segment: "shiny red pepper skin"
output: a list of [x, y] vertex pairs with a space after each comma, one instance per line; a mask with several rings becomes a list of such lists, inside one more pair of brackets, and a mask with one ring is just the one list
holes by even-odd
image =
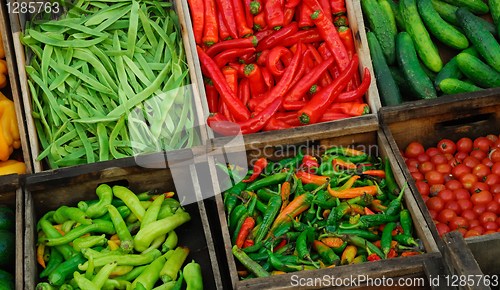
[[322, 41], [322, 39], [317, 30], [317, 29], [313, 28], [315, 29], [302, 30], [298, 31], [294, 34], [288, 37], [278, 44], [286, 47], [291, 46], [299, 42], [300, 41], [305, 44], [308, 43], [312, 43]]
[[220, 53], [216, 56], [213, 59], [217, 65], [218, 67], [222, 67], [231, 62], [233, 62], [237, 60], [237, 58], [245, 55], [255, 53], [255, 48], [251, 47], [250, 48], [232, 49], [224, 51]]
[[202, 0], [188, 0], [189, 7], [191, 13], [190, 13], [193, 24], [193, 31], [196, 44], [201, 45], [202, 45], [202, 41], [204, 29], [204, 1]]
[[[338, 28], [339, 36], [342, 42], [345, 46], [350, 59], [352, 59], [352, 56], [356, 53], [355, 50], [355, 46], [352, 31], [349, 27], [343, 26], [342, 26]], [[353, 78], [353, 79], [348, 85], [346, 89], [348, 91], [354, 90], [356, 88], [360, 85], [360, 80], [359, 82], [360, 77], [358, 72], [356, 72]]]
[[371, 253], [373, 254], [370, 254], [367, 258], [368, 261], [377, 261], [382, 259], [375, 253]]
[[223, 20], [223, 17], [219, 10], [218, 12], [217, 15], [218, 16], [219, 32], [219, 39], [223, 40], [227, 40], [232, 38], [226, 25]]
[[242, 38], [252, 34], [253, 30], [249, 27], [248, 28], [247, 23], [245, 17], [245, 10], [241, 1], [242, 0], [232, 0], [234, 12], [234, 16], [236, 21], [236, 26], [238, 34], [239, 37]]
[[301, 2], [301, 0], [286, 0], [285, 4], [285, 8], [294, 8], [298, 6]]
[[235, 68], [228, 66], [227, 66], [223, 68], [222, 71], [227, 83], [234, 94], [236, 95], [238, 91], [238, 70], [235, 69]]
[[298, 48], [290, 64], [287, 68], [285, 72], [280, 80], [268, 93], [266, 98], [257, 106], [256, 111], [259, 112], [263, 110], [269, 106], [273, 102], [279, 98], [282, 102], [286, 93], [291, 86], [300, 63], [302, 59], [303, 53], [303, 45], [299, 42]]
[[311, 17], [319, 32], [325, 41], [328, 47], [333, 54], [335, 58], [336, 62], [342, 71], [349, 65], [349, 58], [346, 50], [341, 40], [340, 39], [336, 28], [331, 21], [329, 21], [325, 14], [322, 10], [317, 0], [304, 0], [304, 3], [310, 7], [314, 12]]
[[338, 102], [349, 102], [353, 101], [360, 100], [364, 94], [368, 91], [371, 81], [371, 76], [370, 72], [368, 68], [364, 69], [363, 79], [360, 85], [355, 89], [351, 91], [345, 92], [339, 95], [339, 97], [335, 100]]
[[211, 46], [219, 41], [218, 34], [218, 22], [216, 10], [216, 5], [214, 0], [204, 0], [204, 28], [202, 40], [203, 44], [207, 46]]
[[252, 36], [252, 37], [240, 39], [234, 39], [221, 42], [214, 45], [207, 49], [206, 54], [211, 57], [215, 57], [218, 53], [225, 51], [229, 49], [245, 48], [256, 47], [258, 43], [258, 42], [257, 38]]
[[346, 114], [334, 112], [330, 112], [328, 111], [323, 114], [323, 115], [320, 122], [328, 122], [343, 119], [350, 118], [351, 116]]
[[238, 89], [238, 97], [242, 102], [245, 106], [247, 104], [251, 97], [249, 81], [248, 79], [242, 79], [240, 82]]
[[369, 112], [369, 108], [367, 104], [363, 103], [348, 102], [342, 103], [337, 103], [337, 102], [332, 104], [329, 110], [333, 112], [337, 112], [345, 114], [352, 116], [360, 116]]
[[333, 21], [333, 19], [331, 11], [331, 7], [329, 1], [330, 0], [319, 0], [319, 4], [320, 4], [323, 11], [325, 13], [325, 17], [331, 22]]
[[270, 131], [281, 130], [290, 128], [294, 127], [281, 120], [278, 120], [273, 116], [265, 126], [263, 130], [266, 131]]
[[283, 46], [276, 46], [269, 51], [269, 53], [266, 64], [270, 72], [276, 77], [281, 77], [285, 71], [285, 67], [289, 65], [293, 56], [292, 52]]
[[257, 31], [263, 31], [271, 33], [274, 30], [270, 30], [266, 29], [267, 27], [267, 25], [264, 12], [261, 12], [256, 15], [255, 15], [253, 20], [254, 24], [253, 29]]
[[278, 112], [273, 118], [279, 121], [281, 121], [293, 127], [300, 126], [302, 125], [298, 119], [296, 117], [296, 112]]
[[[216, 0], [217, 5], [218, 9], [219, 15], [221, 15], [222, 21], [224, 24], [230, 36], [234, 39], [238, 38], [234, 11], [233, 6], [233, 4], [231, 0]], [[222, 26], [222, 22], [218, 24]]]
[[292, 22], [295, 15], [295, 8], [285, 8], [284, 11], [284, 25], [287, 25], [291, 23]]
[[300, 166], [301, 169], [309, 173], [315, 174], [319, 165], [318, 161], [317, 160], [314, 156], [308, 155], [304, 155], [302, 162]]
[[205, 90], [209, 111], [210, 113], [214, 113], [218, 111], [219, 110], [218, 105], [218, 101], [219, 97], [218, 93], [211, 80], [205, 80]]
[[246, 65], [244, 68], [244, 74], [247, 79], [248, 79], [249, 84], [251, 84], [250, 88], [251, 96], [253, 97], [257, 97], [261, 95], [262, 93], [266, 92], [267, 88], [260, 68], [258, 65], [254, 64], [249, 64], [251, 65]]
[[311, 14], [314, 12], [310, 7], [306, 5], [302, 2], [299, 7], [298, 23], [298, 27], [301, 28], [308, 28], [314, 26], [314, 24], [311, 18]]
[[[316, 66], [322, 63], [326, 59], [322, 57], [318, 51], [312, 44], [308, 44], [307, 46], [309, 51], [310, 51], [312, 56], [316, 63]], [[328, 72], [325, 72], [320, 76], [319, 83], [322, 87], [325, 87], [332, 83], [332, 78]], [[330, 68], [334, 66], [329, 66]]]
[[[331, 57], [333, 57], [332, 53], [330, 52], [325, 43], [323, 43], [318, 47], [318, 51], [323, 59], [325, 60]], [[338, 65], [334, 65], [330, 67], [329, 66], [329, 71], [334, 80], [335, 79], [340, 75], [340, 73]]]
[[253, 172], [251, 176], [247, 179], [245, 179], [242, 181], [246, 183], [254, 181], [262, 172], [264, 170], [268, 163], [266, 158], [259, 158], [254, 164], [253, 168]]
[[298, 101], [308, 92], [312, 85], [316, 83], [328, 68], [328, 67], [334, 63], [334, 58], [329, 59], [324, 61], [318, 65], [305, 76], [298, 81], [295, 86], [291, 89], [289, 94], [285, 97], [285, 103], [289, 102]]
[[208, 77], [213, 81], [214, 85], [219, 93], [222, 101], [224, 103], [227, 105], [229, 110], [236, 120], [240, 121], [244, 121], [250, 119], [250, 113], [240, 100], [238, 99], [225, 80], [223, 75], [219, 68], [213, 60], [197, 45], [197, 49], [201, 65], [204, 67]]
[[345, 4], [345, 0], [330, 0], [331, 12], [334, 15], [342, 15], [346, 13], [347, 11]]
[[311, 183], [319, 186], [324, 184], [329, 181], [329, 177], [325, 176], [317, 175], [309, 173], [302, 171], [297, 171], [296, 174], [297, 177], [301, 180], [303, 184], [309, 184]]
[[284, 25], [284, 13], [282, 5], [282, 0], [266, 0], [264, 6], [264, 11], [266, 15], [266, 21], [268, 25], [269, 25], [271, 29], [277, 30], [281, 29]]
[[[297, 112], [295, 111], [298, 111], [304, 107], [307, 103], [307, 101], [303, 100], [300, 100], [296, 101], [289, 101], [284, 103], [283, 106], [284, 109], [290, 111], [294, 111], [295, 119], [297, 119]], [[300, 124], [300, 121], [299, 122]]]
[[246, 25], [251, 29], [253, 29], [254, 25], [254, 21], [253, 18], [254, 16], [251, 11], [252, 4], [253, 0], [244, 0], [244, 6]]
[[358, 65], [358, 58], [356, 54], [347, 69], [343, 71], [339, 77], [333, 81], [334, 82], [313, 96], [313, 98], [298, 112], [298, 116], [302, 123], [307, 124], [313, 124], [318, 122], [323, 114], [325, 112], [346, 86], [352, 77], [354, 72]]
[[262, 51], [268, 49], [270, 49], [277, 45], [281, 45], [281, 42], [285, 40], [289, 37], [296, 33], [298, 30], [298, 26], [296, 22], [293, 22], [288, 25], [277, 31], [265, 38], [260, 41], [259, 42], [257, 46], [257, 51]]
[[268, 89], [272, 88], [274, 86], [275, 82], [275, 81], [272, 75], [268, 69], [266, 68], [268, 67], [261, 67], [261, 70], [264, 81]]
[[269, 55], [270, 50], [265, 50], [258, 53], [257, 64], [260, 66], [266, 66], [267, 63], [267, 59]]

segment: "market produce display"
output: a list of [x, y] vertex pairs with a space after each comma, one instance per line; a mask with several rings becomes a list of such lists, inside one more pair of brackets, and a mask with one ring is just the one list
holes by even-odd
[[13, 276], [14, 271], [16, 246], [15, 243], [15, 215], [14, 211], [10, 208], [4, 205], [0, 205], [0, 289], [11, 290], [15, 289], [14, 274]]
[[404, 154], [408, 168], [416, 183], [417, 188], [425, 202], [431, 216], [436, 224], [438, 232], [442, 235], [450, 231], [457, 230], [465, 237], [475, 236], [497, 232], [500, 228], [500, 143], [498, 135], [489, 135], [473, 139], [465, 137], [455, 141], [447, 139], [440, 140], [435, 147], [430, 147], [426, 149], [419, 142], [412, 142], [406, 147]]
[[[240, 264], [238, 274], [241, 279], [267, 276], [297, 271], [318, 269], [421, 254], [424, 249], [419, 239], [414, 235], [411, 215], [401, 202], [406, 185], [400, 191], [395, 181], [388, 159], [384, 161], [354, 149], [346, 147], [333, 147], [326, 150], [321, 157], [321, 162], [313, 156], [300, 153], [295, 157], [275, 162], [271, 162], [264, 158], [258, 159], [247, 177], [224, 193], [224, 202], [229, 230], [232, 240], [232, 253]], [[219, 164], [219, 168], [232, 177], [238, 176], [238, 169]]]
[[125, 157], [145, 153], [189, 147], [198, 142], [199, 137], [194, 128], [194, 116], [188, 66], [182, 41], [179, 20], [170, 2], [130, 1], [82, 1], [75, 2], [68, 13], [57, 20], [35, 19], [28, 23], [21, 40], [28, 52], [26, 71], [29, 76], [28, 84], [32, 99], [32, 113], [42, 150], [36, 159], [47, 161], [50, 168], [55, 168]]
[[[403, 0], [399, 1], [389, 0], [361, 0], [362, 10], [370, 31], [366, 33], [382, 104], [388, 106], [400, 104], [404, 101], [423, 99], [432, 99], [444, 94], [454, 94], [478, 91], [482, 89], [500, 87], [500, 45], [498, 41], [498, 30], [500, 23], [500, 2], [495, 0], [488, 1], [488, 5], [482, 1]], [[485, 16], [491, 16], [493, 23], [489, 22]], [[449, 60], [445, 59], [447, 55], [451, 56]]]
[[210, 114], [207, 123], [215, 132], [224, 135], [246, 134], [258, 132], [283, 129], [346, 118], [369, 113], [369, 108], [363, 96], [369, 88], [371, 77], [368, 69], [364, 68], [362, 79], [358, 71], [358, 59], [351, 30], [346, 15], [345, 1], [327, 1], [307, 0], [283, 1], [203, 0], [189, 0], [189, 4], [197, 50], [205, 80], [205, 90]]
[[200, 265], [188, 259], [189, 251], [179, 240], [175, 230], [190, 220], [190, 214], [183, 209], [178, 201], [173, 198], [174, 193], [155, 194], [151, 191], [137, 194], [122, 186], [102, 184], [95, 190], [99, 200], [80, 201], [77, 207], [63, 206], [47, 213], [37, 223], [38, 234], [36, 258], [43, 271], [39, 272], [40, 281], [37, 285], [37, 289], [126, 289], [182, 289], [185, 283], [188, 289], [203, 289], [202, 275]]

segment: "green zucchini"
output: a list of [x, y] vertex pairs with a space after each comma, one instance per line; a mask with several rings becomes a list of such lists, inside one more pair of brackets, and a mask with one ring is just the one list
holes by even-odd
[[448, 95], [453, 94], [472, 92], [478, 91], [482, 89], [472, 84], [453, 78], [446, 78], [441, 81], [439, 87], [442, 92], [443, 90], [443, 93]]
[[456, 56], [457, 63], [459, 68], [465, 76], [471, 80], [477, 85], [484, 88], [489, 88], [500, 87], [500, 73], [495, 70], [483, 62], [478, 58], [469, 54], [465, 53], [461, 53]]
[[[463, 75], [459, 68], [457, 63], [456, 56], [451, 59], [444, 65], [442, 69], [437, 75], [434, 82], [436, 87], [439, 88], [439, 85], [441, 81], [447, 78], [451, 78], [458, 79], [462, 78]], [[467, 53], [472, 55], [478, 57], [478, 53], [477, 52], [474, 48], [473, 46], [470, 47], [462, 51], [462, 53]]]
[[389, 24], [392, 32], [394, 35], [394, 36], [398, 33], [397, 26], [394, 13], [393, 12], [388, 0], [379, 0], [378, 2], [387, 19], [388, 21], [389, 19]]
[[419, 62], [412, 39], [408, 33], [404, 32], [400, 32], [396, 39], [396, 54], [398, 63], [408, 83], [417, 96], [422, 99], [432, 99], [437, 97], [436, 91], [432, 82], [423, 69]]
[[381, 47], [385, 57], [388, 64], [393, 64], [395, 61], [395, 36], [394, 32], [390, 27], [390, 21], [383, 10], [379, 3], [375, 0], [362, 0], [361, 3], [363, 12], [368, 21], [370, 28], [375, 34], [380, 42]]
[[398, 87], [395, 81], [392, 76], [384, 56], [378, 40], [376, 36], [373, 32], [367, 32], [367, 36], [368, 44], [370, 48], [370, 55], [372, 59], [373, 64], [375, 73], [375, 77], [380, 94], [381, 100], [384, 106], [388, 106], [401, 104], [402, 100], [400, 92]]
[[472, 43], [476, 49], [486, 62], [496, 70], [500, 72], [500, 45], [491, 33], [487, 31], [481, 29], [481, 27], [476, 20], [475, 16], [465, 8], [459, 8], [457, 11], [457, 16], [461, 26], [464, 31], [466, 36]]
[[[439, 0], [431, 0], [434, 8], [443, 19], [449, 23], [456, 26], [460, 25], [457, 18], [456, 13], [458, 7]], [[476, 16], [477, 21], [481, 23], [483, 27], [482, 29], [489, 31], [493, 34], [497, 35], [497, 30], [493, 24], [489, 22], [482, 18]]]
[[469, 46], [469, 42], [467, 38], [461, 32], [441, 18], [440, 16], [433, 7], [431, 0], [419, 0], [417, 3], [419, 13], [426, 26], [432, 35], [442, 42], [442, 43], [455, 49], [463, 50]]
[[439, 72], [443, 65], [437, 48], [432, 41], [428, 32], [426, 29], [418, 12], [416, 0], [400, 0], [400, 8], [405, 24], [406, 30], [413, 41], [418, 55], [424, 64], [431, 70], [435, 72]]
[[400, 12], [399, 5], [398, 3], [394, 2], [394, 0], [387, 0], [387, 2], [391, 8], [399, 31], [405, 31], [404, 21], [403, 20]]
[[466, 8], [470, 11], [475, 14], [485, 14], [489, 12], [489, 10], [488, 5], [481, 0], [443, 0], [446, 2], [453, 5]]

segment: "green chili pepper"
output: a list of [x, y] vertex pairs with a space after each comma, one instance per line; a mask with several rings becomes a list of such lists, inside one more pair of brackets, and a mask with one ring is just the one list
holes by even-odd
[[393, 235], [393, 239], [399, 243], [408, 246], [414, 246], [418, 247], [419, 245], [419, 243], [411, 236], [404, 234], [398, 234], [394, 236]]
[[158, 215], [165, 197], [164, 195], [159, 195], [153, 202], [151, 206], [147, 209], [145, 213], [140, 227], [141, 229], [158, 219]]
[[339, 256], [330, 248], [320, 241], [316, 240], [313, 241], [313, 246], [316, 251], [317, 251], [321, 258], [325, 263], [329, 265], [338, 264], [340, 260]]
[[54, 221], [59, 224], [61, 224], [69, 220], [73, 220], [81, 224], [83, 224], [87, 225], [92, 223], [91, 219], [88, 219], [86, 215], [83, 211], [78, 208], [65, 206], [63, 205], [56, 210], [53, 216]]
[[75, 239], [85, 234], [93, 232], [100, 233], [113, 234], [115, 233], [115, 229], [112, 223], [108, 221], [98, 220], [100, 219], [95, 219], [91, 225], [82, 225], [75, 228], [63, 236], [56, 238], [48, 238], [46, 244], [46, 245], [51, 246], [57, 246], [70, 243]]
[[310, 253], [308, 247], [308, 245], [310, 245], [314, 239], [315, 233], [314, 228], [310, 227], [309, 227], [298, 236], [296, 243], [296, 248], [298, 255], [299, 259], [305, 259], [310, 260]]
[[401, 200], [403, 195], [406, 188], [406, 183], [405, 183], [398, 196], [398, 197], [391, 201], [387, 207], [386, 212], [385, 210], [384, 214], [389, 215], [396, 215], [400, 212], [401, 208]]
[[253, 194], [250, 199], [247, 211], [249, 216], [253, 216], [257, 201], [257, 196], [254, 194]]
[[88, 279], [83, 275], [78, 272], [74, 272], [73, 275], [75, 280], [77, 284], [80, 289], [97, 290], [101, 288], [99, 287], [97, 287], [93, 282]]
[[368, 155], [363, 153], [358, 155], [356, 154], [361, 152], [359, 151], [348, 148], [339, 146], [335, 146], [326, 150], [324, 154], [327, 155], [335, 154], [336, 155], [341, 155], [345, 156], [345, 159], [354, 163], [357, 163], [362, 162], [368, 159]]
[[107, 243], [107, 240], [104, 234], [100, 236], [93, 236], [81, 237], [74, 240], [73, 241], [73, 247], [76, 251], [80, 252], [81, 250], [85, 248], [89, 248], [93, 247], [97, 245], [103, 245]]
[[[88, 217], [93, 218], [97, 218], [104, 215], [107, 211], [106, 205], [111, 204], [113, 198], [113, 194], [112, 190], [110, 186], [106, 184], [100, 184], [96, 189], [96, 194], [99, 198], [99, 201], [97, 203], [90, 205], [85, 209], [85, 213]], [[79, 202], [79, 207], [81, 206]]]
[[267, 211], [264, 215], [264, 217], [260, 227], [255, 236], [254, 239], [255, 244], [259, 243], [265, 236], [269, 230], [274, 220], [278, 214], [280, 210], [282, 202], [280, 197], [281, 196], [278, 195], [271, 197], [268, 203]]
[[120, 248], [126, 252], [132, 251], [134, 247], [133, 243], [134, 243], [132, 236], [127, 227], [124, 221], [116, 208], [112, 205], [108, 205], [107, 208], [111, 218], [113, 224], [117, 234], [120, 239]]
[[247, 183], [241, 182], [239, 182], [225, 192], [224, 201], [225, 208], [228, 215], [230, 215], [237, 204], [239, 200], [238, 196], [239, 197], [242, 191], [244, 191], [247, 186]]
[[283, 172], [281, 173], [277, 173], [273, 175], [262, 178], [251, 183], [247, 188], [248, 191], [254, 191], [267, 186], [279, 184], [285, 181], [288, 175], [288, 172]]
[[164, 285], [168, 285], [170, 283], [174, 282], [174, 285], [172, 289], [170, 290], [181, 290], [183, 282], [184, 282], [184, 275], [182, 271], [180, 271], [179, 275], [179, 279], [178, 277], [177, 281], [172, 281], [164, 284]]
[[51, 248], [50, 255], [47, 266], [46, 267], [39, 275], [40, 278], [44, 278], [48, 276], [58, 265], [64, 261], [64, 259], [60, 252], [55, 248]]
[[369, 206], [372, 202], [374, 199], [372, 195], [368, 194], [364, 194], [357, 197], [353, 198], [347, 200], [346, 203], [351, 205], [356, 204], [362, 206]]
[[187, 285], [187, 290], [202, 290], [203, 288], [203, 284], [202, 273], [200, 265], [193, 260], [191, 263], [189, 263], [184, 267], [182, 272]]
[[[43, 232], [44, 232], [47, 238], [58, 239], [62, 238], [63, 237], [52, 225], [48, 220], [49, 216], [53, 214], [53, 212], [49, 212], [51, 213], [48, 213], [40, 220], [38, 224]], [[63, 243], [63, 244], [56, 246], [55, 249], [61, 253], [64, 258], [64, 260], [68, 260], [73, 256], [77, 254], [77, 253], [69, 244]]]
[[352, 262], [352, 264], [359, 264], [363, 263], [367, 261], [365, 255], [360, 255], [356, 256]]
[[279, 193], [273, 191], [267, 188], [262, 188], [258, 190], [257, 191], [256, 193], [260, 200], [261, 200], [264, 202], [269, 202], [270, 199], [275, 196], [279, 196]]
[[85, 262], [87, 260], [80, 254], [76, 254], [76, 255], [65, 261], [57, 266], [48, 276], [48, 280], [50, 284], [57, 286], [61, 286], [74, 272], [78, 270], [78, 265]]
[[392, 196], [397, 195], [397, 194], [399, 190], [395, 180], [391, 166], [388, 158], [386, 156], [384, 164], [384, 168], [386, 175], [385, 180], [390, 196]]
[[268, 250], [269, 261], [273, 268], [277, 270], [287, 272], [291, 272], [300, 271], [305, 269], [305, 265], [295, 265], [291, 263], [285, 263], [280, 260], [277, 256], [270, 251]]
[[394, 230], [396, 226], [396, 222], [391, 222], [386, 224], [382, 232], [381, 243], [381, 249], [384, 254], [384, 258], [387, 258], [387, 254], [388, 254], [391, 248], [392, 235], [392, 231]]
[[360, 217], [358, 223], [354, 224], [348, 224], [342, 223], [339, 228], [347, 229], [366, 228], [364, 229], [379, 225], [397, 221], [399, 217], [394, 215], [380, 214], [375, 214], [371, 215], [364, 215]]
[[120, 280], [131, 281], [137, 278], [147, 267], [147, 265], [143, 265], [143, 266], [134, 267], [131, 271], [124, 275], [116, 277], [117, 280]]
[[376, 198], [382, 201], [388, 200], [387, 199], [388, 197], [385, 191], [382, 191], [379, 185], [380, 184], [375, 183], [376, 187], [377, 187], [377, 191]]
[[247, 269], [258, 277], [269, 277], [270, 275], [263, 267], [256, 262], [250, 259], [246, 253], [241, 250], [235, 245], [234, 245], [232, 249], [232, 252], [236, 259], [242, 263]]
[[168, 235], [165, 241], [162, 246], [162, 252], [167, 252], [174, 249], [177, 245], [178, 241], [178, 237], [175, 231], [173, 229], [172, 231], [168, 233]]
[[101, 289], [104, 285], [104, 284], [108, 279], [110, 275], [117, 266], [117, 262], [113, 262], [103, 266], [99, 271], [94, 277], [91, 282], [98, 288], [96, 289]]
[[56, 288], [47, 282], [41, 282], [37, 284], [35, 289], [38, 290], [54, 290], [58, 288]]
[[[120, 206], [116, 207], [112, 202], [113, 207], [114, 205], [118, 211], [120, 215], [123, 219], [126, 219], [131, 213], [130, 209], [125, 205]], [[104, 220], [111, 221], [111, 218], [108, 212], [107, 213], [99, 218], [99, 219]]]
[[177, 279], [177, 275], [187, 257], [189, 253], [189, 249], [184, 247], [177, 247], [172, 255], [163, 266], [160, 272], [160, 276], [161, 280], [165, 283]]
[[154, 286], [160, 277], [160, 272], [166, 261], [165, 256], [160, 256], [148, 265], [142, 273], [133, 281], [132, 285], [132, 289], [140, 289], [141, 285], [144, 289], [151, 290]]
[[235, 244], [236, 244], [237, 237], [245, 220], [249, 217], [249, 215], [248, 213], [244, 213], [241, 217], [237, 224], [235, 231], [233, 232], [232, 239], [232, 243]]
[[402, 209], [400, 213], [400, 221], [401, 227], [403, 230], [403, 234], [407, 235], [412, 236], [412, 220], [411, 215], [408, 209]]
[[[123, 265], [138, 266], [150, 263], [160, 256], [161, 256], [161, 252], [155, 249], [155, 250], [149, 252], [144, 254], [130, 254], [110, 253], [110, 255], [99, 257], [94, 258], [94, 267], [100, 267], [113, 262], [117, 262], [118, 265]], [[83, 271], [87, 270], [89, 263], [84, 261], [85, 262], [77, 268]]]
[[127, 188], [122, 186], [113, 186], [112, 191], [114, 195], [115, 196], [123, 201], [129, 208], [132, 212], [138, 219], [138, 220], [142, 222], [145, 213], [145, 209], [141, 205], [139, 200], [135, 194]]
[[347, 229], [339, 228], [332, 231], [330, 231], [328, 227], [326, 229], [327, 232], [332, 232], [336, 234], [334, 235], [355, 235], [368, 240], [370, 241], [374, 241], [379, 240], [379, 236], [376, 234], [367, 230], [355, 229]]
[[230, 215], [228, 215], [228, 222], [230, 231], [233, 232], [235, 231], [238, 223], [242, 216], [247, 212], [247, 208], [242, 204], [241, 204], [237, 206], [236, 207]]
[[348, 235], [346, 236], [348, 240], [348, 241], [359, 248], [366, 248], [368, 252], [371, 252], [377, 254], [380, 258], [384, 259], [384, 255], [382, 251], [376, 246], [372, 243], [360, 237], [353, 235]]

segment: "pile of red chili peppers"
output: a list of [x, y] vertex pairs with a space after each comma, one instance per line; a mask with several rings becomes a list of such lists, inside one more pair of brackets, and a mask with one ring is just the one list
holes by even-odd
[[222, 135], [248, 134], [260, 131], [277, 130], [362, 115], [369, 112], [369, 106], [362, 100], [371, 82], [370, 70], [364, 68], [362, 82], [358, 70], [359, 60], [355, 51], [353, 36], [346, 15], [345, 0], [188, 0], [191, 12], [197, 50], [205, 80], [205, 88], [210, 115], [207, 122], [214, 131]]
[[234, 180], [243, 180], [224, 192], [224, 204], [233, 246], [232, 252], [239, 264], [239, 276], [244, 279], [274, 275], [303, 270], [325, 268], [385, 259], [417, 255], [423, 252], [423, 244], [414, 236], [413, 223], [409, 210], [404, 208], [402, 201], [404, 188], [400, 191], [395, 181], [388, 159], [384, 161], [352, 148], [333, 147], [326, 150], [320, 159], [300, 152], [294, 157], [274, 162], [261, 158], [256, 161], [253, 168], [244, 179], [237, 178], [238, 170], [218, 163], [219, 168]]

